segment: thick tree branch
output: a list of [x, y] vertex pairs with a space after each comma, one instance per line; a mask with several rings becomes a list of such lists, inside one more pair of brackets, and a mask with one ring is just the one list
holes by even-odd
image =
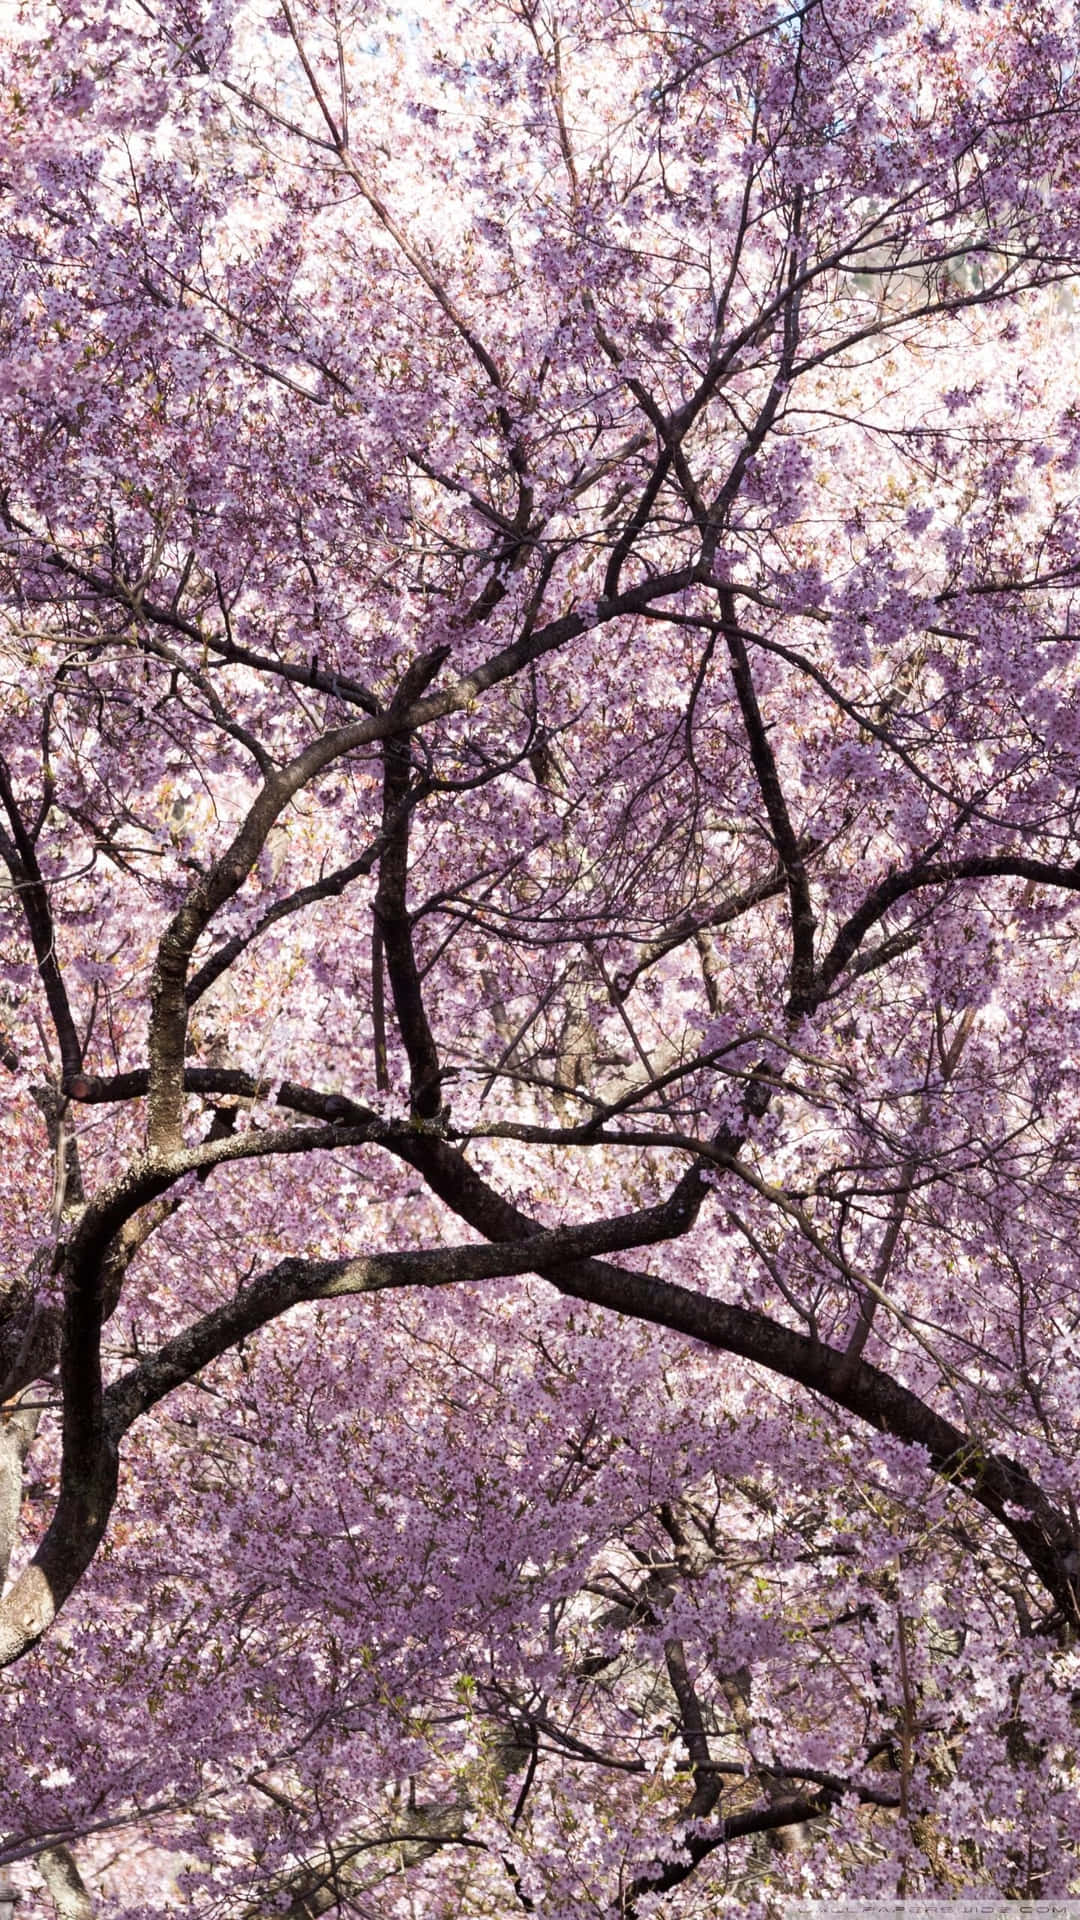
[[[885, 1373], [861, 1359], [853, 1369], [848, 1355], [758, 1313], [667, 1282], [593, 1260], [554, 1270], [538, 1260], [533, 1265], [562, 1292], [659, 1325], [761, 1365], [844, 1408], [872, 1427], [925, 1450], [933, 1470], [950, 1483], [960, 1485], [1012, 1535], [1040, 1580], [1067, 1618], [1074, 1618], [1076, 1595], [1065, 1561], [1073, 1545], [1069, 1523], [1022, 1467], [963, 1431]], [[363, 1137], [377, 1141], [420, 1172], [438, 1197], [473, 1228], [496, 1243], [528, 1239], [541, 1229], [493, 1188], [452, 1144], [409, 1128], [380, 1126], [370, 1112], [338, 1095], [282, 1085], [277, 1098], [303, 1111], [367, 1129]], [[249, 1076], [218, 1070], [187, 1069], [187, 1083], [192, 1091], [252, 1093], [258, 1084]], [[99, 1082], [84, 1081], [87, 1099], [137, 1098], [146, 1087], [145, 1070]]]
[[[711, 1347], [744, 1357], [824, 1397], [874, 1428], [924, 1450], [934, 1471], [947, 1482], [961, 1486], [1010, 1534], [1066, 1619], [1076, 1618], [1077, 1599], [1066, 1561], [1072, 1550], [1072, 1531], [1066, 1518], [1022, 1467], [1001, 1453], [991, 1451], [878, 1368], [860, 1359], [854, 1367], [842, 1352], [757, 1313], [659, 1279], [592, 1260], [557, 1269], [536, 1265], [560, 1292], [680, 1332]], [[421, 1171], [440, 1199], [478, 1230], [502, 1241], [535, 1233], [534, 1223], [490, 1187], [447, 1142], [417, 1138], [395, 1149]]]
[[23, 820], [6, 763], [0, 755], [0, 796], [11, 832], [0, 831], [0, 856], [6, 865], [19, 898], [58, 1043], [63, 1074], [66, 1078], [79, 1072], [82, 1062], [82, 1051], [60, 965], [49, 893], [40, 868], [34, 842]]
[[787, 884], [792, 928], [792, 955], [788, 1009], [791, 1019], [800, 1018], [812, 1005], [814, 973], [814, 935], [816, 926], [802, 844], [793, 826], [767, 730], [759, 706], [744, 642], [738, 624], [733, 593], [727, 588], [719, 590], [723, 629], [731, 660], [734, 685], [747, 735], [751, 759]]
[[[533, 1270], [539, 1254], [555, 1260], [646, 1245], [687, 1232], [696, 1217], [705, 1190], [695, 1168], [681, 1179], [667, 1203], [637, 1213], [544, 1233], [537, 1244], [485, 1245], [385, 1254], [327, 1262], [286, 1260], [251, 1284], [235, 1300], [202, 1318], [102, 1394], [100, 1363], [101, 1294], [93, 1284], [93, 1249], [107, 1246], [112, 1213], [102, 1208], [80, 1242], [84, 1260], [68, 1283], [69, 1301], [62, 1369], [65, 1409], [60, 1497], [54, 1517], [30, 1565], [0, 1603], [0, 1666], [17, 1659], [41, 1637], [89, 1564], [102, 1537], [116, 1492], [119, 1442], [135, 1418], [247, 1336], [301, 1302], [413, 1286], [450, 1286]], [[164, 1174], [147, 1168], [138, 1187], [130, 1179], [113, 1208], [131, 1205], [133, 1191], [151, 1193]]]
[[82, 1878], [73, 1854], [68, 1846], [58, 1846], [44, 1851], [37, 1856], [37, 1865], [50, 1895], [59, 1920], [93, 1920], [94, 1901]]
[[[440, 1061], [424, 1003], [420, 975], [416, 960], [407, 899], [411, 766], [411, 733], [406, 731], [384, 743], [383, 805], [379, 883], [373, 908], [379, 945], [385, 958], [400, 1033], [409, 1063], [412, 1108], [420, 1120], [435, 1120], [441, 1111]], [[442, 665], [447, 648], [417, 660], [403, 679], [390, 712], [407, 712]]]

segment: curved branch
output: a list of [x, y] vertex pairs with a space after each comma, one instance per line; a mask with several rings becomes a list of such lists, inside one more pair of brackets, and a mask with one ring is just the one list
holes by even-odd
[[[31, 1563], [0, 1602], [0, 1667], [19, 1658], [43, 1635], [89, 1565], [104, 1534], [117, 1489], [119, 1442], [135, 1419], [245, 1337], [301, 1302], [404, 1287], [456, 1285], [533, 1270], [540, 1257], [555, 1262], [641, 1246], [687, 1232], [697, 1216], [705, 1190], [699, 1172], [695, 1168], [681, 1178], [666, 1204], [617, 1218], [552, 1230], [529, 1242], [386, 1253], [327, 1262], [286, 1259], [253, 1282], [233, 1301], [203, 1317], [103, 1392], [100, 1367], [101, 1292], [91, 1254], [96, 1241], [108, 1245], [108, 1210], [97, 1208], [98, 1218], [83, 1237], [84, 1262], [68, 1280], [69, 1309], [62, 1366], [65, 1414], [60, 1496], [53, 1519]], [[159, 1164], [141, 1169], [141, 1186], [125, 1181], [123, 1202], [166, 1177]]]
[[[530, 1262], [518, 1271], [536, 1270], [562, 1293], [670, 1329], [718, 1350], [738, 1355], [824, 1397], [877, 1430], [924, 1450], [934, 1473], [963, 1489], [1012, 1536], [1040, 1581], [1067, 1619], [1077, 1617], [1077, 1597], [1070, 1571], [1073, 1542], [1070, 1524], [1025, 1469], [1006, 1455], [985, 1450], [982, 1444], [879, 1368], [785, 1326], [756, 1311], [725, 1302], [656, 1277], [609, 1265], [597, 1257], [558, 1266], [538, 1257], [535, 1245]], [[476, 1231], [495, 1243], [534, 1241], [542, 1229], [486, 1182], [452, 1144], [416, 1129], [383, 1125], [377, 1142], [419, 1172], [439, 1199]], [[303, 1112], [370, 1129], [375, 1116], [339, 1095], [283, 1084], [277, 1101]], [[253, 1094], [259, 1085], [251, 1076], [221, 1070], [188, 1068], [184, 1082], [191, 1091]], [[136, 1098], [147, 1089], [144, 1069], [105, 1081], [83, 1081], [86, 1099]]]
[[950, 861], [922, 860], [903, 870], [892, 872], [872, 891], [839, 930], [821, 966], [815, 990], [815, 1003], [819, 1003], [857, 950], [867, 931], [903, 898], [923, 888], [948, 885], [965, 879], [1012, 877], [1080, 893], [1080, 861], [1066, 867], [1020, 855], [996, 855], [975, 855]]
[[[930, 1467], [940, 1478], [960, 1486], [1012, 1536], [1035, 1574], [1067, 1619], [1078, 1618], [1077, 1595], [1070, 1572], [1073, 1533], [1068, 1521], [1022, 1466], [1003, 1453], [992, 1452], [882, 1370], [779, 1323], [763, 1314], [648, 1275], [594, 1260], [556, 1267], [537, 1260], [536, 1270], [562, 1293], [678, 1332], [715, 1349], [736, 1354], [817, 1393], [871, 1426], [925, 1452]], [[534, 1236], [536, 1225], [488, 1185], [449, 1143], [417, 1136], [393, 1148], [420, 1171], [438, 1197], [477, 1230], [500, 1240]]]

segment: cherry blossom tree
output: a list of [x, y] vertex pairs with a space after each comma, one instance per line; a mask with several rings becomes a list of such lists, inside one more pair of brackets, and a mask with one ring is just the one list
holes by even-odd
[[1080, 42], [1073, 8], [1030, 0], [439, 0], [30, 0], [4, 9], [0, 351], [0, 1059], [3, 1069], [0, 1553], [6, 1747], [0, 1861], [20, 1916], [482, 1916], [612, 1920], [782, 1913], [792, 1897], [1065, 1893], [1080, 1888], [1080, 1295], [1080, 697], [1074, 632], [1080, 549], [1074, 278], [1080, 268]]

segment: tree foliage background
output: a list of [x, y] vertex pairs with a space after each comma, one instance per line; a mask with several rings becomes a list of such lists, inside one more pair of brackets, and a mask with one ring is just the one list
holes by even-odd
[[5, 1732], [0, 1857], [24, 1915], [390, 1916], [778, 1915], [789, 1895], [1065, 1894], [1078, 1888], [1078, 1075], [1079, 728], [1074, 605], [1080, 560], [1074, 287], [1080, 256], [1077, 27], [1072, 6], [947, 0], [439, 0], [69, 0], [4, 9], [0, 149], [0, 810], [2, 1007], [0, 1625]]

